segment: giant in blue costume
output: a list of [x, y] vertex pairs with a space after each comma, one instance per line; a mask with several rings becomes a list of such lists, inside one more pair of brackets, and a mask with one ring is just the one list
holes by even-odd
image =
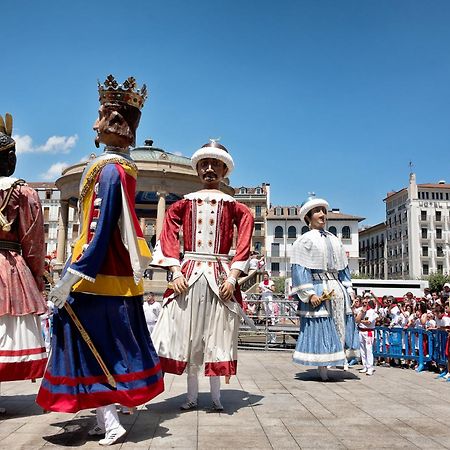
[[[294, 362], [303, 365], [312, 365], [324, 368], [331, 366], [344, 365], [346, 361], [345, 347], [355, 348], [358, 342], [356, 328], [351, 308], [352, 285], [346, 256], [341, 243], [333, 234], [321, 229], [313, 229], [297, 239], [293, 245], [291, 261], [292, 279], [292, 291], [299, 299], [300, 330], [296, 348], [293, 358]], [[300, 213], [304, 217], [310, 211], [318, 207], [328, 208], [328, 203], [321, 199], [313, 198], [304, 204]], [[314, 307], [311, 303], [311, 297], [315, 295], [319, 296], [333, 292], [331, 299], [322, 301], [318, 306]], [[327, 379], [326, 370], [318, 370], [323, 379]]]

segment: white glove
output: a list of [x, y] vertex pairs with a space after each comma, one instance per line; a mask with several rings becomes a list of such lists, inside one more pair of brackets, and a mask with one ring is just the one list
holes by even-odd
[[66, 272], [62, 279], [59, 280], [53, 289], [49, 292], [49, 298], [54, 304], [54, 305], [60, 309], [64, 306], [71, 291], [72, 286], [78, 282], [81, 278], [80, 276], [73, 274], [69, 272]]

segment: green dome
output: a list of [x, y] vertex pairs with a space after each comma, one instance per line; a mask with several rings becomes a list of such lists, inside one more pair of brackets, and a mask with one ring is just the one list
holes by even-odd
[[135, 161], [166, 161], [191, 167], [191, 159], [187, 157], [178, 155], [171, 153], [159, 148], [151, 146], [147, 146], [143, 146], [135, 148], [130, 151], [131, 158]]

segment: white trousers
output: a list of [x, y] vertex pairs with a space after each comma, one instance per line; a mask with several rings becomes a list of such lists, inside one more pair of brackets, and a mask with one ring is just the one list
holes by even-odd
[[120, 423], [115, 404], [105, 406], [96, 408], [96, 412], [97, 424], [106, 431], [106, 435], [110, 431], [120, 426]]
[[367, 369], [373, 369], [374, 358], [373, 357], [373, 347], [374, 337], [373, 335], [374, 331], [372, 331], [372, 336], [369, 336], [369, 332], [363, 332], [359, 331], [361, 357], [363, 366]]
[[[201, 366], [193, 364], [188, 364], [187, 371], [187, 401], [197, 403], [199, 384], [198, 378]], [[210, 386], [210, 390], [212, 401], [215, 403], [220, 403], [220, 376], [209, 376]]]
[[275, 325], [275, 318], [274, 309], [273, 298], [271, 295], [262, 298], [263, 303], [266, 317], [266, 320], [270, 318], [271, 324], [271, 325]]

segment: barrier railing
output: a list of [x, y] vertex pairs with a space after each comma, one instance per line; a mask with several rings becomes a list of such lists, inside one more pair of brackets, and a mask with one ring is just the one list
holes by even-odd
[[262, 299], [260, 294], [247, 294], [246, 303], [251, 306], [247, 309], [246, 314], [254, 321], [257, 331], [253, 330], [244, 323], [240, 324], [238, 348], [269, 350], [291, 350], [295, 348], [299, 330], [299, 319], [296, 315], [297, 306], [297, 302], [286, 298], [284, 294], [279, 294], [273, 293], [272, 300]]
[[416, 371], [421, 372], [425, 367], [426, 363], [433, 361], [440, 365], [447, 365], [447, 358], [445, 351], [447, 340], [447, 332], [440, 330], [426, 330], [418, 328], [409, 328], [405, 329], [401, 328], [375, 327], [375, 338], [373, 348], [374, 357], [410, 360], [417, 361], [417, 366]]

